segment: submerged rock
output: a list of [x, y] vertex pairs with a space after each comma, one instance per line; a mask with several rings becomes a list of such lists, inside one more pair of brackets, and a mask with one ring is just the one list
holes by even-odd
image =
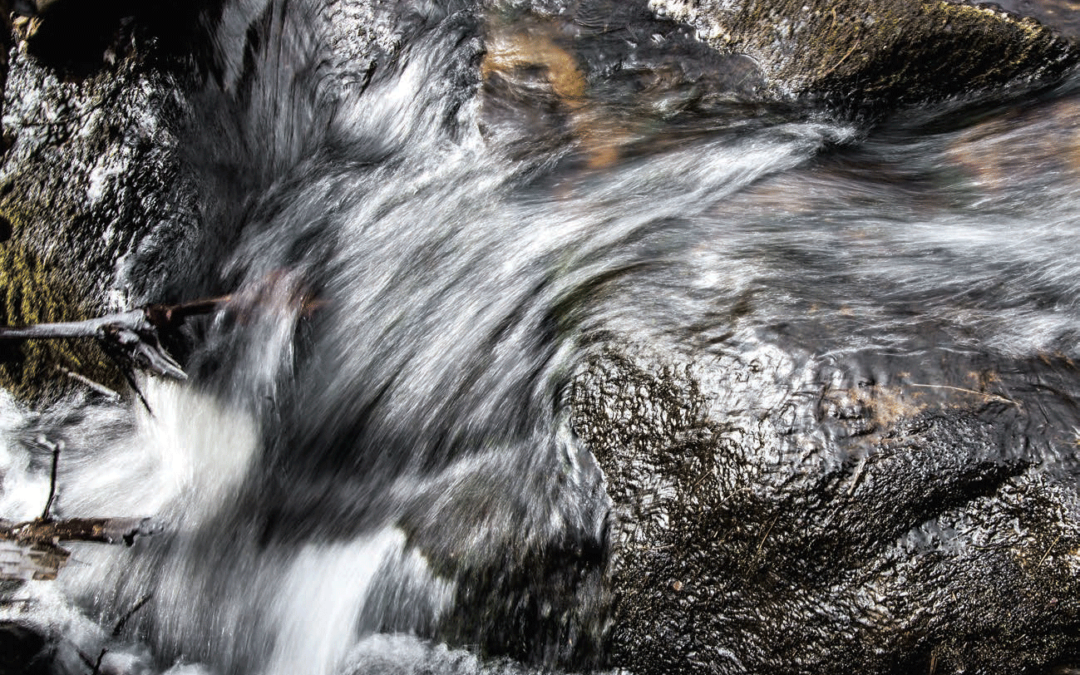
[[1080, 38], [1080, 17], [1077, 12], [1077, 8], [1073, 0], [997, 0], [995, 4], [1008, 11], [1031, 17], [1071, 39]]

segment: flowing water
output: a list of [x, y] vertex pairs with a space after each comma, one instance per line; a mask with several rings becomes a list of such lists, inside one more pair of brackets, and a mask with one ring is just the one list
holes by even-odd
[[[758, 101], [754, 64], [709, 53], [672, 26], [639, 15], [595, 16], [553, 6], [524, 21], [510, 3], [478, 11], [452, 3], [415, 6], [394, 30], [371, 27], [381, 59], [325, 54], [338, 29], [316, 2], [235, 1], [218, 18], [219, 71], [193, 99], [188, 162], [201, 181], [204, 233], [176, 255], [181, 261], [151, 299], [233, 292], [229, 308], [188, 328], [187, 384], [142, 380], [149, 408], [87, 397], [41, 412], [3, 401], [0, 516], [17, 521], [38, 515], [48, 494], [48, 455], [39, 438], [65, 441], [56, 511], [61, 516], [148, 516], [162, 529], [127, 548], [73, 544], [74, 560], [57, 581], [29, 582], [11, 595], [32, 601], [0, 608], [6, 618], [31, 618], [64, 637], [56, 651], [60, 670], [85, 672], [81, 656], [110, 647], [102, 665], [116, 672], [223, 673], [527, 673], [544, 667], [500, 658], [480, 660], [468, 639], [444, 646], [448, 625], [502, 635], [485, 599], [461, 587], [475, 577], [526, 567], [528, 558], [566, 550], [569, 567], [595, 568], [603, 558], [611, 506], [599, 467], [570, 430], [565, 395], [578, 367], [605, 344], [644, 343], [679, 354], [751, 353], [765, 343], [838, 361], [866, 352], [916, 360], [928, 353], [985, 354], [987, 359], [1076, 358], [1079, 327], [1075, 186], [1080, 175], [1080, 97], [1071, 83], [1037, 96], [907, 112], [876, 125], [843, 121], [817, 109]], [[587, 574], [576, 588], [537, 586], [553, 607], [589, 606], [599, 632], [608, 600]], [[506, 645], [504, 653], [548, 653]]]

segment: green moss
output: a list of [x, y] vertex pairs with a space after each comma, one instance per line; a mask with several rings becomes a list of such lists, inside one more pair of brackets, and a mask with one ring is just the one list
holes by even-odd
[[[93, 340], [48, 340], [0, 343], [0, 385], [21, 400], [33, 404], [45, 403], [79, 386], [64, 371], [71, 371], [118, 390], [123, 387], [123, 377]], [[4, 214], [12, 221], [14, 237], [0, 245], [0, 325], [20, 326], [46, 322], [83, 320], [91, 315], [74, 284], [58, 270], [49, 268], [19, 240], [23, 225], [21, 220]]]

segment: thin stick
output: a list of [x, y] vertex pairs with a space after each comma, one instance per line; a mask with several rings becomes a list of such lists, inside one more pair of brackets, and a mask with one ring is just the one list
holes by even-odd
[[86, 666], [90, 668], [94, 668], [95, 664], [93, 660], [84, 652], [79, 648], [75, 645], [75, 650], [80, 659]]
[[847, 491], [847, 496], [851, 496], [855, 491], [862, 476], [868, 460], [867, 456], [863, 456], [858, 464], [851, 484]]
[[57, 480], [58, 465], [60, 453], [63, 445], [62, 441], [56, 444], [52, 444], [42, 437], [41, 441], [46, 447], [50, 447], [52, 451], [52, 462], [49, 495], [40, 520], [47, 521], [51, 520], [50, 512], [55, 497]]
[[1048, 557], [1053, 548], [1057, 545], [1062, 536], [1059, 534], [1057, 538], [1053, 541], [1037, 564], [1035, 569], [1038, 569]]
[[94, 666], [92, 673], [92, 675], [100, 675], [100, 669], [104, 658], [108, 651], [108, 648], [103, 648], [100, 653]]
[[861, 39], [856, 41], [856, 42], [848, 52], [836, 63], [824, 73], [821, 75], [821, 79], [829, 75], [842, 65], [854, 52], [860, 45]]
[[1020, 407], [1020, 403], [999, 395], [946, 385], [937, 385], [927, 384], [909, 383], [909, 386], [925, 388], [951, 390], [980, 396], [987, 398], [994, 399]]
[[0, 607], [12, 607], [16, 605], [22, 605], [22, 611], [27, 611], [32, 606], [35, 601], [31, 598], [14, 598], [10, 599], [0, 600]]
[[773, 520], [770, 524], [761, 540], [757, 549], [756, 555], [760, 555], [764, 544], [780, 516], [779, 513]]
[[137, 612], [151, 600], [153, 596], [152, 593], [148, 593], [139, 600], [136, 603], [130, 610], [121, 617], [115, 626], [112, 635], [113, 639], [119, 637], [125, 625], [133, 616]]
[[121, 395], [114, 390], [90, 379], [78, 373], [66, 368], [61, 367], [61, 371], [65, 373], [70, 378], [85, 385], [92, 390], [111, 400], [116, 401], [121, 400]]

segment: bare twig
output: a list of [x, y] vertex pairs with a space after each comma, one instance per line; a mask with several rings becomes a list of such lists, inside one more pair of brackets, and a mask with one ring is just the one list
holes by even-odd
[[103, 648], [100, 653], [94, 665], [93, 670], [91, 675], [100, 675], [101, 665], [105, 656], [108, 652], [108, 648]]
[[64, 520], [49, 520], [39, 519], [6, 526], [0, 523], [0, 540], [6, 540], [26, 545], [72, 541], [93, 542], [111, 544], [132, 543], [137, 536], [153, 534], [157, 529], [150, 518], [73, 518]]
[[849, 498], [853, 494], [857, 487], [862, 476], [868, 460], [868, 457], [864, 455], [860, 460], [856, 468], [851, 484], [846, 493]]
[[12, 607], [16, 605], [22, 605], [22, 611], [26, 611], [34, 604], [35, 600], [32, 598], [14, 598], [12, 599], [0, 599], [0, 607]]
[[148, 309], [140, 309], [77, 322], [48, 323], [19, 328], [11, 327], [0, 327], [0, 340], [56, 339], [93, 338], [98, 340], [104, 345], [118, 350], [126, 355], [136, 367], [173, 379], [184, 380], [186, 375], [180, 367], [162, 347], [157, 326], [150, 321]]
[[81, 649], [76, 645], [73, 644], [76, 653], [79, 657], [82, 662], [89, 668], [95, 668], [95, 661]]
[[50, 479], [50, 488], [49, 495], [40, 520], [45, 521], [50, 521], [51, 517], [50, 513], [55, 497], [59, 457], [63, 447], [63, 441], [54, 444], [50, 442], [43, 436], [38, 439], [38, 442], [48, 448], [52, 451], [52, 459]]
[[[81, 321], [45, 323], [22, 327], [0, 327], [0, 340], [12, 341], [91, 338], [100, 341], [112, 358], [122, 355], [137, 368], [171, 379], [184, 380], [188, 377], [179, 365], [165, 350], [161, 343], [161, 333], [179, 329], [189, 317], [211, 314], [239, 299], [231, 295], [216, 297], [175, 304], [150, 304], [140, 308]], [[303, 312], [308, 315], [325, 305], [324, 301], [308, 297], [300, 298]], [[122, 366], [125, 375], [131, 384], [130, 372]], [[70, 375], [91, 385], [96, 383], [85, 381], [74, 374]], [[99, 384], [94, 389], [102, 390]]]
[[86, 386], [92, 390], [113, 401], [117, 401], [121, 399], [120, 393], [112, 389], [90, 379], [81, 374], [66, 368], [61, 367], [60, 370], [68, 377]]
[[114, 628], [112, 635], [113, 639], [119, 637], [126, 623], [143, 607], [153, 598], [152, 594], [148, 593], [138, 600], [133, 607], [120, 618]]
[[0, 520], [0, 553], [7, 554], [0, 562], [0, 578], [54, 580], [61, 569], [69, 563], [71, 552], [59, 545], [61, 542], [74, 541], [132, 545], [138, 536], [153, 534], [157, 528], [150, 519], [116, 518], [77, 518], [65, 520], [47, 520], [41, 519], [15, 524]]
[[780, 514], [777, 515], [772, 521], [766, 530], [757, 548], [756, 555], [760, 555], [762, 551], [764, 544], [780, 516]]
[[1038, 569], [1043, 564], [1050, 554], [1052, 550], [1057, 544], [1063, 536], [1059, 534], [1055, 540], [1051, 544], [1040, 559], [1035, 568]]
[[947, 385], [922, 384], [910, 382], [908, 386], [924, 388], [948, 390], [970, 394], [1011, 404], [1020, 407], [1020, 404], [1016, 401], [999, 395]]
[[841, 66], [855, 51], [860, 45], [862, 39], [856, 41], [856, 42], [846, 54], [837, 62], [822, 74], [820, 78], [824, 78], [831, 74]]

